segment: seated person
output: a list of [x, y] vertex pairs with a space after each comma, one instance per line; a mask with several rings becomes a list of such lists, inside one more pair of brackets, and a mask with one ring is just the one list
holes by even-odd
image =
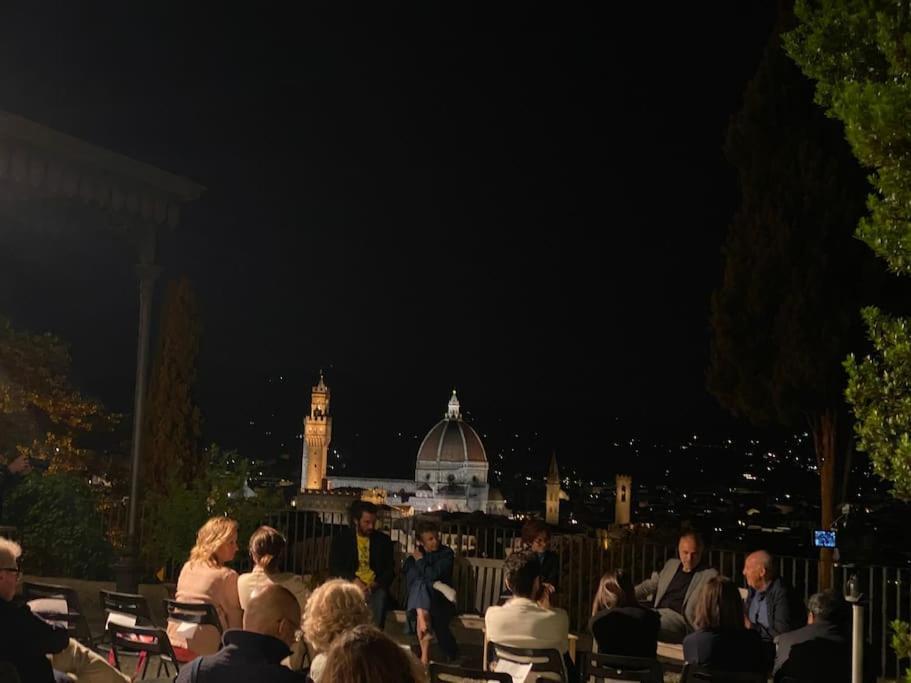
[[299, 603], [291, 592], [279, 585], [269, 585], [250, 599], [243, 620], [243, 629], [230, 629], [223, 634], [223, 647], [217, 653], [197, 658], [191, 663], [181, 667], [175, 683], [206, 683], [218, 681], [254, 681], [266, 683], [303, 683], [307, 680], [304, 674], [292, 671], [280, 663], [291, 654], [290, 648], [295, 642], [301, 619]]
[[[0, 536], [0, 661], [9, 663], [15, 668], [22, 683], [52, 683], [59, 681], [83, 680], [101, 683], [127, 683], [131, 679], [115, 669], [96, 653], [69, 637], [66, 627], [52, 625], [33, 614], [27, 605], [16, 602], [15, 598], [21, 571], [19, 561], [22, 551], [18, 544]], [[47, 655], [54, 655], [50, 661]]]
[[568, 656], [569, 619], [565, 610], [543, 607], [534, 599], [541, 591], [540, 565], [534, 552], [524, 550], [511, 553], [505, 562], [504, 579], [513, 596], [503, 606], [490, 606], [485, 613], [485, 630], [488, 641], [518, 648], [545, 649], [555, 649], [563, 654], [570, 676], [569, 680], [574, 680], [572, 673], [572, 664]]
[[750, 627], [758, 632], [763, 640], [770, 644], [777, 636], [800, 627], [806, 622], [806, 611], [796, 599], [792, 590], [777, 573], [777, 567], [773, 557], [766, 551], [761, 550], [752, 553], [746, 557], [743, 573], [748, 585], [748, 593], [745, 603], [746, 613], [750, 623]]
[[703, 564], [704, 545], [700, 535], [692, 531], [687, 531], [680, 536], [678, 543], [678, 559], [669, 559], [657, 576], [653, 576], [637, 585], [635, 589], [637, 601], [649, 600], [658, 611], [661, 623], [658, 637], [661, 642], [680, 643], [687, 634], [693, 632], [693, 621], [699, 594], [707, 581], [717, 575], [717, 571]]
[[[252, 571], [238, 576], [238, 595], [241, 608], [245, 610], [251, 596], [269, 585], [280, 585], [294, 594], [303, 614], [310, 591], [301, 576], [288, 572], [280, 572], [279, 567], [286, 550], [286, 540], [280, 532], [270, 526], [261, 526], [252, 535], [249, 542], [249, 553], [254, 565]], [[306, 646], [302, 643], [297, 643], [292, 648], [292, 655], [289, 665], [294, 670], [300, 670], [306, 654]]]
[[559, 557], [556, 552], [549, 549], [551, 538], [551, 533], [547, 523], [539, 519], [529, 519], [523, 525], [521, 532], [523, 547], [535, 553], [538, 559], [541, 578], [542, 593], [539, 599], [548, 601], [544, 606], [548, 606], [553, 599], [558, 587], [559, 577]]
[[787, 676], [808, 683], [846, 683], [851, 680], [851, 644], [847, 634], [850, 617], [847, 605], [841, 595], [834, 591], [825, 591], [811, 596], [808, 602], [808, 612], [807, 625], [779, 636], [776, 640], [777, 650], [773, 673], [776, 682]]
[[336, 638], [360, 625], [369, 624], [371, 620], [371, 613], [365, 601], [363, 591], [353, 583], [342, 579], [332, 579], [315, 588], [308, 601], [303, 616], [303, 634], [306, 641], [316, 653], [310, 665], [309, 676], [314, 683], [318, 683], [321, 679], [325, 660], [325, 655]]
[[406, 582], [406, 605], [407, 625], [412, 633], [416, 631], [421, 650], [421, 662], [429, 664], [429, 651], [432, 632], [436, 634], [441, 648], [448, 658], [453, 659], [458, 655], [458, 646], [449, 628], [449, 623], [455, 614], [455, 605], [433, 585], [439, 581], [452, 588], [452, 577], [454, 554], [450, 548], [441, 545], [438, 526], [434, 522], [424, 521], [416, 524], [417, 548], [404, 562], [403, 571]]
[[[227, 517], [212, 517], [198, 530], [196, 543], [179, 575], [176, 591], [176, 601], [191, 603], [208, 603], [214, 605], [224, 630], [242, 627], [242, 611], [239, 600], [237, 584], [238, 577], [237, 572], [223, 565], [233, 559], [237, 551], [237, 522]], [[166, 631], [173, 647], [188, 649], [194, 655], [214, 654], [220, 648], [220, 637], [216, 628], [209, 626], [200, 626], [188, 638], [178, 632], [178, 623], [170, 620]]]
[[254, 565], [252, 571], [238, 576], [238, 592], [240, 605], [245, 611], [246, 605], [253, 593], [271, 584], [281, 585], [295, 595], [303, 612], [310, 592], [301, 576], [288, 572], [279, 571], [286, 548], [286, 540], [278, 530], [268, 526], [261, 526], [251, 535], [249, 543], [249, 553]]
[[361, 625], [344, 633], [336, 639], [327, 655], [323, 678], [327, 681], [350, 683], [424, 683], [427, 679], [422, 666], [410, 653], [372, 625]]
[[660, 619], [656, 611], [643, 607], [635, 598], [635, 588], [623, 569], [606, 572], [602, 577], [593, 602], [591, 619], [589, 629], [594, 639], [597, 652], [628, 657], [655, 658], [657, 653], [657, 638], [660, 625]]
[[373, 614], [374, 624], [380, 628], [384, 627], [390, 586], [394, 577], [393, 544], [389, 536], [376, 530], [377, 507], [369, 502], [358, 500], [352, 503], [350, 510], [350, 528], [342, 530], [332, 538], [329, 562], [330, 576], [353, 581], [362, 589]]
[[742, 598], [738, 589], [732, 581], [724, 577], [714, 576], [706, 583], [698, 598], [693, 623], [697, 630], [686, 636], [683, 642], [684, 657], [686, 662], [714, 669], [731, 672], [750, 672], [765, 673], [767, 669], [762, 640], [757, 631], [746, 628]]

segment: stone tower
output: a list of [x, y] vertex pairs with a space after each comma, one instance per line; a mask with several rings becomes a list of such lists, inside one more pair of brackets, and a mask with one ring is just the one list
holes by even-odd
[[615, 524], [620, 525], [630, 525], [631, 513], [632, 476], [628, 475], [616, 474], [616, 495], [615, 518]]
[[321, 370], [318, 384], [312, 388], [310, 413], [304, 420], [304, 441], [302, 461], [302, 472], [301, 489], [323, 489], [326, 477], [328, 448], [331, 441], [331, 425], [332, 419], [329, 414], [330, 389], [326, 386]]
[[546, 511], [545, 520], [548, 525], [559, 525], [560, 496], [560, 478], [555, 453], [552, 453], [546, 483]]

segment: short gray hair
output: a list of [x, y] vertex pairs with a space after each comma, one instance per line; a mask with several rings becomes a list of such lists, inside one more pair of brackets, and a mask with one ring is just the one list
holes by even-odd
[[19, 559], [22, 553], [22, 547], [17, 543], [4, 537], [0, 537], [0, 556], [5, 556], [14, 563]]
[[815, 620], [820, 620], [832, 623], [837, 622], [844, 613], [845, 609], [845, 602], [841, 594], [833, 590], [829, 590], [813, 594], [809, 599], [807, 605], [809, 612], [813, 614]]

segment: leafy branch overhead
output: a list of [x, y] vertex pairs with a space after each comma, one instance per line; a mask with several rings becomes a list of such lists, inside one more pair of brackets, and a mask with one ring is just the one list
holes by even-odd
[[[856, 158], [871, 171], [869, 178], [873, 190], [867, 198], [868, 213], [859, 220], [856, 233], [896, 274], [911, 275], [911, 125], [911, 33], [909, 29], [909, 0], [829, 0], [825, 2], [800, 1], [795, 5], [800, 25], [785, 37], [787, 50], [808, 77], [816, 80], [815, 100], [844, 125], [845, 135]], [[863, 313], [873, 351], [860, 360], [851, 355], [845, 363], [849, 378], [846, 396], [857, 418], [855, 426], [859, 449], [868, 452], [877, 473], [892, 481], [894, 495], [911, 499], [911, 447], [908, 442], [911, 419], [908, 342], [908, 322], [875, 308], [866, 308]]]
[[18, 452], [49, 461], [53, 470], [87, 470], [92, 451], [83, 443], [91, 433], [110, 431], [119, 423], [119, 416], [108, 413], [100, 403], [85, 396], [71, 384], [69, 379], [71, 361], [68, 345], [52, 334], [36, 334], [14, 328], [8, 319], [0, 317], [0, 453], [10, 454]]

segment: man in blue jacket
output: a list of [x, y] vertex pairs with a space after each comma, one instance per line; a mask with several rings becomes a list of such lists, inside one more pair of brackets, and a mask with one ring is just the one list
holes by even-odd
[[749, 587], [745, 605], [747, 618], [751, 628], [757, 631], [765, 642], [772, 643], [777, 636], [803, 626], [806, 622], [806, 612], [801, 603], [796, 599], [793, 591], [778, 574], [774, 558], [767, 551], [759, 550], [748, 555], [745, 561], [743, 573]]

